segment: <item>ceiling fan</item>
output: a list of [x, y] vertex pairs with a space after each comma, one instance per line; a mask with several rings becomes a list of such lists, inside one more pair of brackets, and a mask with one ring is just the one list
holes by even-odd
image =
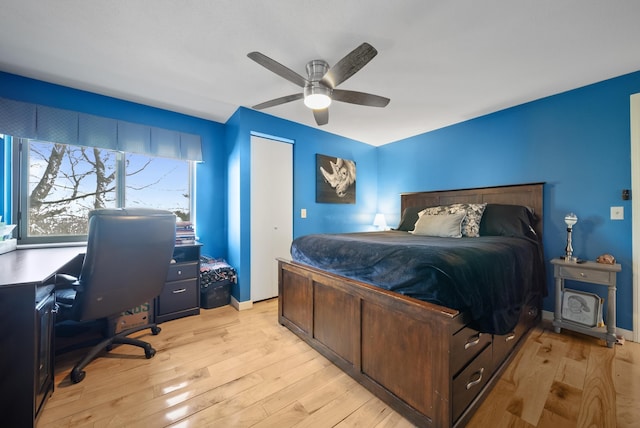
[[247, 56], [259, 64], [278, 75], [303, 88], [303, 92], [281, 97], [255, 105], [251, 108], [259, 110], [304, 98], [305, 105], [313, 110], [315, 120], [318, 125], [324, 125], [328, 123], [328, 108], [332, 100], [366, 106], [385, 107], [391, 99], [380, 96], [361, 92], [337, 89], [335, 88], [356, 73], [377, 55], [377, 49], [365, 42], [349, 53], [331, 68], [325, 60], [313, 60], [306, 64], [307, 78], [304, 77], [274, 60], [259, 52], [251, 52]]

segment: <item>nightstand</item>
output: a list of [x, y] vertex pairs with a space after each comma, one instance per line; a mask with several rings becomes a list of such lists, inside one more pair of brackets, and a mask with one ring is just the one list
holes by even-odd
[[[589, 261], [582, 263], [566, 262], [558, 257], [550, 261], [554, 266], [555, 288], [555, 308], [553, 325], [555, 333], [560, 333], [562, 327], [563, 328], [604, 339], [610, 349], [617, 342], [616, 329], [616, 278], [617, 272], [621, 271], [621, 265], [617, 264], [610, 265]], [[591, 327], [579, 324], [562, 318], [562, 303], [565, 286], [565, 280], [570, 280], [595, 284], [608, 287], [607, 303], [607, 313], [605, 327]]]

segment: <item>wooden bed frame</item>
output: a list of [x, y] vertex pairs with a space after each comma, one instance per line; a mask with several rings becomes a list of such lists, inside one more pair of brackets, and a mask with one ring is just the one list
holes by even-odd
[[[369, 390], [417, 426], [447, 427], [465, 425], [520, 347], [526, 332], [540, 321], [541, 296], [531, 296], [527, 301], [519, 323], [513, 332], [503, 336], [479, 333], [468, 326], [469, 318], [467, 314], [441, 306], [421, 301], [301, 264], [279, 259], [279, 322], [293, 332]], [[542, 238], [542, 183], [447, 191], [409, 193], [401, 195], [401, 210], [411, 206], [434, 206], [462, 202], [513, 204], [532, 207], [538, 218], [535, 229]]]

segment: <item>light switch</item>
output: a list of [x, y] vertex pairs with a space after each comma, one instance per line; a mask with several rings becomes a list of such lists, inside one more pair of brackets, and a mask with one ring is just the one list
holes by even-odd
[[623, 220], [624, 218], [624, 207], [620, 206], [612, 206], [610, 209], [610, 216], [611, 220]]
[[307, 216], [307, 210], [303, 208], [300, 213], [301, 217], [302, 218], [306, 218]]

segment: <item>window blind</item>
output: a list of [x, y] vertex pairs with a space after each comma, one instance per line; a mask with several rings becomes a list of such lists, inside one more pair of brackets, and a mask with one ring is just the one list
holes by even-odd
[[0, 97], [0, 133], [17, 137], [58, 143], [89, 146], [159, 157], [196, 161], [202, 161], [201, 137], [196, 135], [82, 113], [8, 99]]

